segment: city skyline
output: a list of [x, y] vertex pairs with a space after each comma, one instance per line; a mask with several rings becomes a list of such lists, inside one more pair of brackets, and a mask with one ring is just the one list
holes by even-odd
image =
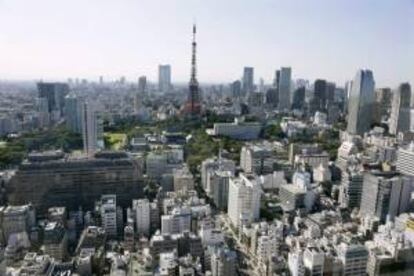
[[414, 82], [413, 66], [414, 62], [414, 37], [410, 28], [414, 23], [414, 2], [409, 0], [393, 1], [337, 1], [333, 3], [321, 0], [309, 2], [301, 1], [260, 1], [256, 4], [245, 1], [227, 1], [223, 3], [216, 1], [170, 1], [166, 3], [159, 1], [125, 1], [121, 3], [68, 1], [57, 4], [53, 1], [45, 0], [33, 2], [0, 1], [0, 26], [6, 26], [0, 35], [0, 61], [3, 65], [0, 71], [0, 79], [21, 80], [29, 79], [60, 80], [77, 77], [97, 80], [102, 75], [105, 80], [126, 76], [128, 80], [137, 80], [139, 76], [146, 75], [151, 82], [157, 79], [157, 65], [170, 64], [172, 68], [172, 82], [188, 82], [190, 54], [188, 42], [191, 25], [195, 20], [200, 30], [199, 43], [199, 79], [200, 83], [217, 82], [230, 82], [241, 78], [243, 67], [250, 66], [255, 67], [255, 83], [261, 78], [271, 84], [276, 69], [285, 66], [292, 67], [292, 77], [310, 79], [325, 78], [343, 85], [346, 80], [350, 80], [358, 69], [367, 68], [373, 71], [377, 85], [395, 87], [402, 82]]

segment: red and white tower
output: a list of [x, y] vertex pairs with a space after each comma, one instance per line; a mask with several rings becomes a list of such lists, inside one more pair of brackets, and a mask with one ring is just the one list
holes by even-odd
[[199, 86], [197, 78], [196, 55], [196, 49], [197, 45], [196, 40], [196, 25], [193, 25], [193, 34], [192, 49], [191, 72], [191, 76], [189, 84], [189, 92], [188, 97], [183, 110], [186, 115], [197, 116], [201, 114], [201, 102], [200, 95]]

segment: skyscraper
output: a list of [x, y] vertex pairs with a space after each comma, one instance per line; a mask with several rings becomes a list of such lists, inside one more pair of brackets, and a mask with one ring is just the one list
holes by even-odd
[[359, 70], [356, 75], [352, 83], [349, 96], [348, 113], [348, 124], [347, 129], [349, 133], [358, 135], [362, 135], [366, 132], [371, 128], [372, 119], [374, 108], [374, 93], [375, 83], [372, 71], [368, 70]]
[[245, 95], [254, 91], [254, 68], [252, 67], [244, 67], [242, 82], [242, 84], [243, 94]]
[[231, 90], [232, 96], [236, 98], [240, 98], [241, 96], [242, 89], [242, 85], [240, 81], [238, 80], [231, 83]]
[[196, 48], [197, 44], [196, 41], [196, 25], [193, 25], [193, 31], [192, 52], [191, 75], [189, 86], [189, 92], [186, 103], [184, 108], [184, 112], [188, 115], [195, 116], [199, 115], [201, 112], [201, 102], [200, 104], [201, 99], [200, 95], [199, 86], [197, 78], [196, 55]]
[[280, 73], [278, 85], [278, 91], [279, 101], [278, 99], [279, 106], [279, 110], [289, 110], [290, 108], [290, 98], [291, 78], [291, 68], [289, 67], [283, 67], [280, 69]]
[[300, 86], [302, 87], [298, 87], [293, 93], [292, 108], [293, 109], [302, 110], [305, 106], [305, 94], [306, 90], [304, 86]]
[[138, 80], [138, 93], [143, 94], [145, 94], [147, 90], [147, 80], [146, 76], [140, 76]]
[[83, 138], [84, 152], [89, 156], [93, 156], [97, 149], [103, 148], [103, 127], [102, 120], [98, 113], [95, 109], [91, 103], [86, 102], [82, 104], [81, 112], [82, 130]]
[[81, 110], [81, 103], [79, 99], [76, 95], [72, 94], [70, 94], [65, 97], [65, 107], [64, 111], [67, 128], [76, 133], [81, 133], [82, 131]]
[[146, 94], [147, 90], [147, 81], [146, 76], [140, 76], [138, 80], [138, 90], [136, 94], [135, 93], [134, 104], [134, 110], [136, 114], [138, 114], [143, 106], [143, 99]]
[[411, 87], [409, 83], [402, 83], [394, 93], [392, 100], [391, 116], [390, 119], [389, 132], [392, 134], [396, 134], [399, 132], [406, 132], [410, 131], [411, 103], [412, 98], [411, 95]]
[[327, 82], [326, 85], [326, 108], [329, 108], [327, 107], [335, 102], [335, 98], [336, 84], [332, 82]]
[[376, 89], [375, 94], [375, 118], [374, 118], [376, 122], [380, 122], [384, 119], [389, 118], [390, 112], [391, 112], [392, 100], [392, 92], [390, 88], [378, 88], [380, 89]]
[[323, 111], [326, 109], [327, 97], [327, 84], [326, 80], [318, 79], [317, 79], [314, 84], [314, 95], [311, 104], [311, 112], [313, 113], [317, 111]]
[[276, 70], [275, 73], [273, 84], [274, 87], [277, 88], [278, 88], [280, 77], [280, 70]]
[[63, 112], [64, 102], [64, 97], [68, 94], [69, 90], [69, 86], [65, 83], [54, 83], [38, 82], [37, 85], [39, 98], [46, 98], [48, 102], [49, 113], [56, 112], [58, 112], [59, 117]]
[[159, 87], [159, 91], [163, 93], [169, 92], [171, 89], [171, 66], [169, 65], [159, 65], [159, 78], [158, 83]]

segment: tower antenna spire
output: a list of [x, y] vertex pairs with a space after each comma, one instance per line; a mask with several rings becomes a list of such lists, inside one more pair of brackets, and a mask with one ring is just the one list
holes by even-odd
[[193, 38], [192, 36], [192, 46], [191, 69], [191, 73], [189, 85], [189, 92], [187, 100], [184, 107], [184, 113], [194, 118], [201, 114], [201, 100], [198, 81], [197, 78], [197, 58], [196, 53], [197, 55], [196, 29], [196, 25], [194, 22], [193, 26], [192, 31]]
[[193, 32], [192, 49], [192, 53], [191, 72], [191, 78], [190, 82], [196, 84], [194, 83], [198, 83], [197, 78], [197, 73], [196, 54], [196, 50], [197, 46], [196, 39], [196, 25], [194, 22], [193, 27]]

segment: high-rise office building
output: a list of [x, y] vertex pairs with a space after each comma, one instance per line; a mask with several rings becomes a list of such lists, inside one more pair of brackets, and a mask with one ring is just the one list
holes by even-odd
[[365, 174], [363, 181], [363, 187], [360, 210], [363, 215], [377, 216], [381, 222], [385, 222], [388, 216], [391, 220], [392, 219], [399, 214], [408, 210], [412, 189], [413, 191], [412, 182], [412, 178], [404, 176], [402, 176], [395, 172], [386, 172], [372, 171]]
[[65, 83], [50, 83], [41, 82], [37, 83], [38, 93], [39, 98], [47, 99], [48, 115], [42, 114], [41, 117], [45, 117], [41, 119], [46, 127], [50, 123], [54, 124], [60, 121], [64, 111], [64, 97], [68, 94], [69, 90], [69, 86]]
[[37, 98], [36, 100], [36, 104], [39, 121], [39, 125], [41, 128], [48, 127], [50, 123], [50, 119], [51, 117], [49, 111], [48, 103], [48, 99], [46, 98]]
[[61, 261], [65, 259], [67, 255], [68, 245], [68, 239], [65, 228], [61, 223], [55, 222], [49, 222], [44, 229], [44, 253], [57, 260]]
[[138, 93], [143, 94], [145, 94], [147, 91], [147, 80], [146, 76], [140, 76], [138, 79]]
[[362, 276], [366, 275], [366, 270], [368, 261], [369, 253], [365, 246], [358, 244], [351, 244], [341, 243], [337, 249], [337, 253], [338, 257], [342, 263], [342, 276]]
[[237, 275], [236, 270], [237, 260], [237, 256], [236, 252], [226, 249], [219, 247], [218, 247], [214, 249], [214, 250], [211, 257], [211, 270], [212, 276], [233, 276]]
[[273, 86], [276, 88], [278, 88], [280, 77], [280, 70], [276, 70], [275, 73], [274, 79], [273, 82]]
[[260, 175], [271, 174], [274, 170], [274, 166], [275, 160], [273, 152], [271, 148], [269, 147], [257, 145], [247, 145], [242, 147], [240, 155], [240, 166], [246, 174], [250, 174], [252, 173]]
[[278, 93], [278, 89], [276, 88], [271, 88], [267, 90], [266, 93], [265, 98], [266, 96], [266, 104], [267, 104], [272, 107], [277, 107], [278, 105], [278, 97], [279, 99]]
[[102, 119], [100, 115], [95, 108], [91, 103], [86, 102], [82, 104], [81, 114], [82, 128], [83, 139], [84, 151], [88, 156], [93, 156], [96, 151], [104, 147], [103, 140], [103, 124]]
[[335, 98], [336, 84], [332, 82], [327, 82], [326, 85], [326, 107], [324, 108], [329, 108], [327, 107], [335, 102]]
[[305, 87], [301, 86], [301, 87], [296, 88], [294, 92], [293, 91], [292, 109], [302, 110], [305, 106], [305, 94], [306, 90]]
[[254, 91], [254, 68], [252, 67], [244, 67], [242, 82], [242, 90], [244, 95], [246, 95]]
[[392, 92], [390, 88], [380, 88], [375, 90], [375, 116], [374, 121], [376, 122], [380, 122], [384, 119], [387, 119], [389, 116], [391, 111], [392, 101]]
[[280, 72], [278, 84], [278, 97], [279, 95], [278, 106], [279, 110], [289, 110], [291, 106], [290, 107], [291, 98], [290, 100], [291, 78], [291, 68], [289, 67], [281, 67]]
[[81, 133], [82, 131], [81, 109], [82, 107], [80, 100], [77, 96], [73, 94], [70, 94], [65, 97], [65, 109], [64, 111], [67, 128], [76, 133]]
[[202, 186], [207, 193], [209, 193], [210, 189], [208, 185], [209, 178], [211, 174], [215, 171], [230, 171], [234, 174], [236, 166], [234, 161], [232, 160], [227, 159], [223, 158], [221, 156], [217, 159], [208, 159], [204, 160], [201, 164], [201, 182]]
[[145, 96], [147, 92], [147, 81], [146, 76], [140, 76], [138, 80], [138, 89], [134, 99], [134, 110], [137, 115], [142, 109], [143, 105], [143, 99]]
[[342, 172], [340, 189], [339, 196], [339, 200], [341, 207], [349, 208], [351, 209], [360, 207], [363, 187], [363, 174], [359, 171], [355, 169], [351, 169]]
[[318, 79], [317, 79], [314, 84], [314, 94], [313, 98], [311, 102], [311, 109], [312, 113], [316, 112], [317, 111], [324, 111], [326, 110], [327, 98], [327, 84], [326, 80]]
[[169, 65], [159, 65], [159, 76], [158, 81], [159, 91], [163, 93], [169, 92], [171, 89], [171, 66]]
[[232, 177], [234, 177], [234, 173], [232, 171], [216, 170], [209, 173], [208, 185], [210, 188], [209, 196], [213, 201], [216, 206], [219, 210], [227, 211], [228, 198], [229, 186], [229, 182]]
[[233, 82], [232, 82], [230, 86], [231, 86], [231, 93], [234, 98], [240, 98], [242, 95], [242, 83], [238, 80]]
[[397, 170], [401, 173], [408, 176], [414, 177], [414, 142], [411, 142], [409, 146], [399, 148], [397, 154], [397, 163], [396, 161]]
[[314, 248], [307, 248], [303, 253], [303, 260], [306, 271], [306, 275], [323, 275], [324, 269], [325, 256], [325, 252], [316, 247]]
[[116, 237], [117, 235], [117, 216], [116, 199], [116, 195], [102, 195], [100, 203], [100, 212], [102, 224], [102, 226], [105, 230], [108, 235], [112, 237]]
[[245, 224], [249, 225], [259, 219], [260, 211], [260, 203], [261, 191], [260, 184], [253, 177], [240, 174], [239, 177], [230, 179], [229, 186], [228, 209], [228, 214], [231, 221], [233, 225], [239, 227]]
[[178, 234], [191, 231], [191, 222], [192, 218], [191, 211], [189, 208], [178, 208], [178, 207], [173, 209], [169, 215], [165, 215], [161, 216], [161, 233], [164, 234]]
[[15, 205], [10, 205], [2, 210], [1, 216], [2, 214], [1, 223], [2, 235], [0, 236], [0, 240], [3, 244], [7, 244], [8, 241], [11, 235], [17, 233], [26, 232], [28, 233], [32, 227], [36, 226], [36, 215], [34, 206], [30, 204], [17, 206], [17, 204], [13, 204]]
[[411, 87], [409, 83], [402, 83], [398, 88], [393, 94], [390, 120], [389, 131], [392, 134], [396, 134], [400, 132], [410, 132], [411, 111], [412, 103], [411, 105], [412, 98], [411, 91]]
[[217, 159], [207, 159], [202, 162], [201, 167], [201, 179], [202, 185], [208, 196], [213, 200], [216, 205], [218, 209], [225, 210], [227, 209], [229, 179], [234, 176], [236, 166], [234, 161], [226, 159], [220, 157]]
[[68, 94], [69, 90], [69, 86], [65, 83], [54, 83], [38, 82], [37, 85], [39, 98], [45, 98], [48, 100], [48, 104], [49, 112], [56, 111], [60, 113], [58, 114], [63, 114], [64, 100], [65, 96]]
[[135, 200], [134, 199], [132, 208], [135, 212], [136, 227], [136, 231], [138, 235], [142, 235], [148, 237], [149, 237], [150, 231], [150, 203], [148, 199], [138, 199], [140, 200]]
[[359, 70], [356, 75], [352, 83], [350, 91], [348, 109], [348, 122], [347, 131], [352, 134], [361, 135], [368, 131], [371, 127], [372, 119], [374, 108], [374, 99], [375, 101], [374, 93], [375, 83], [372, 71], [368, 70]]

